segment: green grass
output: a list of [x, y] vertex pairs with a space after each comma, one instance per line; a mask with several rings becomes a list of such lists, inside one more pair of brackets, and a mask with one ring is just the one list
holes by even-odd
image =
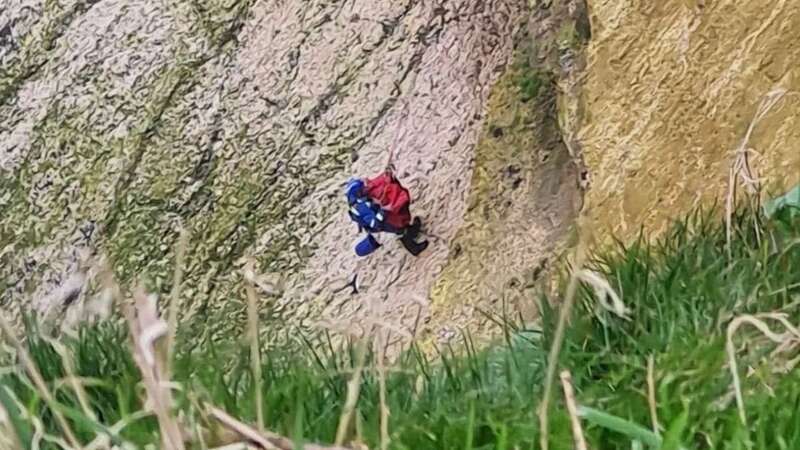
[[544, 82], [542, 75], [538, 72], [532, 69], [531, 69], [520, 76], [517, 82], [521, 98], [523, 102], [527, 102], [536, 98], [541, 90]]
[[[784, 214], [764, 222], [756, 235], [751, 214], [742, 211], [734, 217], [734, 236], [728, 258], [724, 224], [712, 216], [698, 213], [677, 224], [670, 233], [655, 243], [640, 241], [602, 253], [590, 262], [593, 269], [605, 275], [631, 310], [630, 321], [596, 311], [593, 291], [586, 285], [578, 290], [577, 304], [560, 357], [560, 368], [571, 370], [588, 444], [595, 449], [659, 448], [664, 449], [800, 449], [800, 377], [795, 370], [780, 374], [774, 370], [798, 355], [796, 349], [771, 355], [776, 346], [744, 326], [735, 339], [748, 425], [741, 425], [732, 392], [732, 378], [726, 363], [725, 331], [733, 316], [782, 310], [792, 322], [800, 311], [800, 220]], [[480, 351], [466, 334], [463, 347], [441, 349], [438, 358], [428, 358], [412, 347], [393, 365], [387, 379], [387, 402], [390, 412], [391, 449], [539, 449], [536, 410], [542, 391], [546, 359], [556, 320], [558, 299], [541, 298], [542, 322], [526, 326], [506, 319], [504, 340]], [[75, 394], [59, 380], [65, 376], [58, 356], [31, 327], [26, 343], [82, 443], [90, 441], [101, 430], [123, 420], [131, 421], [117, 437], [140, 446], [159, 443], [155, 418], [132, 416], [142, 409], [140, 378], [129, 353], [126, 333], [120, 324], [106, 323], [82, 329], [69, 343], [79, 377], [83, 377], [97, 421], [88, 420], [80, 411]], [[286, 344], [263, 351], [263, 388], [267, 428], [286, 436], [321, 442], [333, 442], [356, 353], [352, 345], [338, 352], [325, 335], [311, 336], [285, 330], [270, 332]], [[207, 400], [249, 423], [256, 422], [248, 348], [237, 342], [194, 341], [191, 336], [180, 335], [173, 379], [181, 386], [175, 391], [177, 406], [190, 428], [204, 424], [198, 404]], [[28, 417], [40, 417], [48, 435], [60, 433], [41, 397], [17, 368], [0, 372], [0, 401], [5, 407], [19, 436], [28, 444], [35, 429]], [[358, 404], [356, 431], [371, 448], [379, 448], [379, 389], [375, 370], [366, 370]], [[558, 386], [550, 415], [550, 449], [573, 449], [570, 425]], [[652, 432], [647, 396], [646, 361], [654, 357], [657, 416], [663, 430]], [[41, 448], [57, 448], [45, 440]]]
[[539, 67], [535, 67], [530, 61], [533, 56], [523, 53], [514, 60], [513, 66], [515, 73], [513, 78], [521, 100], [526, 103], [537, 98], [545, 84], [550, 82], [550, 74], [543, 70]]

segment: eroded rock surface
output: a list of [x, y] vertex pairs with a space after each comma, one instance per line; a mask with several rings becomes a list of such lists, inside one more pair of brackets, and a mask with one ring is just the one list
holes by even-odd
[[[183, 298], [197, 324], [217, 309], [234, 318], [241, 314], [241, 260], [250, 253], [257, 258], [260, 271], [282, 275], [287, 288], [276, 309], [289, 321], [330, 317], [351, 322], [372, 305], [383, 311], [385, 319], [404, 327], [417, 320], [409, 305], [426, 294], [447, 256], [448, 243], [461, 223], [472, 166], [472, 154], [489, 90], [511, 53], [512, 37], [525, 5], [520, 0], [435, 2], [311, 1], [154, 2], [147, 0], [81, 0], [54, 2], [15, 0], [0, 7], [0, 216], [3, 304], [14, 309], [43, 297], [65, 281], [78, 265], [76, 249], [88, 247], [108, 255], [120, 280], [127, 283], [144, 277], [156, 291], [168, 292], [177, 231], [181, 225], [191, 232]], [[414, 192], [413, 211], [423, 217], [434, 244], [426, 255], [413, 261], [392, 241], [368, 261], [358, 261], [352, 251], [355, 230], [345, 219], [340, 187], [350, 174], [371, 175], [383, 169], [390, 158], [403, 182]], [[356, 272], [362, 282], [359, 296], [333, 292]]]
[[[601, 241], [607, 241], [613, 233], [624, 239], [632, 238], [643, 228], [651, 237], [698, 205], [724, 204], [728, 191], [728, 177], [740, 147], [748, 150], [750, 167], [766, 189], [776, 192], [800, 182], [800, 130], [797, 112], [800, 107], [800, 48], [795, 44], [800, 38], [800, 3], [789, 0], [767, 1], [686, 1], [640, 2], [620, 0], [589, 0], [593, 37], [590, 43], [584, 89], [585, 121], [579, 136], [592, 182], [586, 198], [590, 226]], [[769, 103], [771, 97], [777, 100], [759, 120], [755, 120], [760, 105]], [[745, 139], [752, 124], [752, 135]]]

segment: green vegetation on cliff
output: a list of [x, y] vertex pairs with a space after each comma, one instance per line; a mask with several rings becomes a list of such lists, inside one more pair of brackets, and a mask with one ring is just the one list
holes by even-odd
[[[730, 249], [726, 243], [726, 226], [711, 215], [696, 214], [679, 223], [659, 242], [623, 245], [590, 261], [591, 269], [605, 277], [631, 311], [626, 320], [599, 309], [595, 291], [588, 284], [577, 289], [577, 305], [559, 359], [559, 368], [571, 371], [585, 434], [591, 448], [644, 448], [759, 449], [800, 448], [800, 429], [795, 425], [800, 401], [800, 378], [792, 368], [797, 361], [798, 332], [789, 326], [800, 311], [800, 221], [786, 212], [769, 219], [740, 211], [733, 219]], [[539, 298], [542, 318], [538, 326], [523, 326], [505, 319], [506, 340], [484, 350], [475, 349], [467, 335], [464, 349], [441, 348], [441, 356], [432, 361], [411, 347], [387, 370], [385, 402], [389, 409], [390, 449], [539, 448], [537, 410], [542, 394], [547, 355], [554, 335], [557, 298]], [[78, 440], [85, 445], [101, 434], [111, 434], [112, 441], [159, 445], [158, 420], [143, 411], [141, 377], [131, 355], [123, 324], [106, 323], [82, 329], [75, 337], [64, 338], [73, 356], [74, 371], [87, 392], [89, 413], [83, 410], [56, 350], [31, 327], [26, 345]], [[288, 341], [281, 345], [264, 345], [261, 352], [261, 383], [265, 427], [286, 437], [333, 443], [359, 353], [360, 343], [338, 352], [325, 336], [278, 335], [277, 330], [266, 337]], [[257, 416], [249, 349], [245, 343], [203, 341], [179, 332], [173, 371], [175, 404], [193, 448], [218, 445], [202, 404], [214, 404], [247, 423], [256, 423]], [[56, 448], [61, 431], [46, 403], [23, 370], [6, 359], [6, 367], [0, 374], [0, 402], [7, 415], [0, 425], [14, 431], [23, 447]], [[380, 441], [380, 385], [374, 355], [367, 353], [354, 424], [348, 435], [376, 449]], [[741, 421], [725, 339], [731, 324], [748, 314], [770, 326], [772, 340], [745, 322], [733, 335], [732, 345], [738, 368], [746, 425]], [[574, 448], [569, 420], [559, 387], [550, 411], [550, 448]], [[648, 361], [652, 357], [652, 396], [648, 394]]]

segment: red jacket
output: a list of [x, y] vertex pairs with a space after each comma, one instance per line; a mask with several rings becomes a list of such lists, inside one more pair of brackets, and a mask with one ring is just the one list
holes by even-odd
[[368, 197], [379, 203], [386, 212], [385, 222], [391, 226], [400, 229], [407, 227], [411, 221], [411, 217], [409, 206], [411, 201], [409, 191], [401, 185], [391, 172], [387, 171], [373, 178], [367, 178], [365, 189]]

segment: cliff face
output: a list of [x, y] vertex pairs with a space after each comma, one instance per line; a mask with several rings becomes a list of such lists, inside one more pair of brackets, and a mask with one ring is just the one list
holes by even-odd
[[589, 0], [593, 36], [587, 50], [588, 63], [583, 93], [584, 118], [579, 137], [592, 181], [586, 199], [588, 222], [599, 240], [606, 240], [613, 233], [627, 239], [637, 234], [642, 226], [652, 237], [673, 220], [698, 205], [724, 204], [728, 191], [729, 169], [735, 166], [737, 155], [747, 154], [752, 174], [768, 190], [781, 190], [800, 181], [800, 130], [797, 112], [800, 105], [800, 50], [795, 43], [800, 39], [800, 3], [789, 1], [685, 1], [643, 2], [616, 0]]
[[[258, 1], [160, 2], [129, 0], [13, 0], [0, 6], [0, 284], [2, 308], [60, 311], [65, 301], [79, 306], [97, 291], [96, 269], [78, 267], [81, 249], [106, 256], [118, 279], [128, 285], [143, 277], [154, 292], [169, 292], [178, 230], [185, 227], [189, 236], [183, 302], [192, 324], [202, 327], [208, 317], [223, 318], [221, 332], [234, 332], [242, 313], [241, 266], [248, 255], [283, 284], [284, 292], [265, 309], [289, 322], [310, 324], [327, 319], [343, 327], [369, 324], [373, 314], [392, 327], [437, 338], [450, 338], [458, 327], [481, 321], [482, 311], [526, 310], [544, 273], [577, 232], [573, 226], [582, 209], [586, 217], [582, 231], [604, 242], [614, 234], [628, 240], [642, 228], [656, 236], [671, 220], [698, 205], [725, 201], [731, 169], [743, 188], [781, 189], [800, 181], [799, 72], [800, 5], [788, 0], [740, 2], [596, 0], [548, 2], [500, 1]], [[391, 163], [414, 196], [412, 212], [422, 217], [432, 245], [421, 258], [412, 258], [391, 238], [369, 259], [358, 259], [351, 250], [358, 236], [346, 217], [340, 189], [349, 176], [374, 175]], [[346, 285], [357, 276], [357, 295]]]
[[[189, 233], [184, 303], [199, 325], [216, 308], [234, 316], [241, 314], [241, 258], [254, 255], [260, 272], [272, 272], [283, 279], [286, 290], [276, 307], [289, 321], [329, 316], [353, 320], [366, 305], [380, 304], [386, 297], [424, 296], [447, 255], [447, 243], [460, 225], [471, 174], [472, 152], [491, 85], [506, 63], [524, 1], [446, 2], [305, 1], [161, 2], [129, 0], [73, 0], [57, 2], [15, 0], [0, 7], [0, 238], [2, 304], [15, 310], [29, 305], [44, 311], [63, 301], [50, 296], [78, 270], [78, 250], [89, 249], [107, 257], [119, 279], [127, 284], [144, 277], [154, 291], [168, 293], [178, 229], [185, 226]], [[340, 188], [350, 175], [371, 175], [383, 169], [390, 159], [415, 197], [414, 212], [422, 216], [435, 243], [425, 257], [412, 262], [395, 242], [388, 241], [379, 254], [364, 263], [351, 252], [356, 232], [346, 219]], [[357, 272], [361, 281], [359, 297], [337, 289]], [[93, 284], [91, 274], [82, 284], [89, 295]]]
[[575, 109], [582, 65], [582, 50], [590, 34], [584, 2], [570, 0], [533, 6], [522, 31], [518, 34], [512, 63], [495, 86], [489, 99], [488, 112], [475, 153], [475, 166], [464, 223], [451, 244], [448, 264], [432, 289], [433, 317], [433, 339], [442, 340], [458, 335], [458, 329], [469, 325], [473, 337], [491, 334], [498, 316], [505, 314], [514, 318], [518, 312], [527, 318], [536, 317], [536, 291], [548, 277], [547, 272], [576, 235], [574, 225], [582, 204], [584, 171], [579, 148], [572, 136], [580, 118]]
[[[479, 333], [492, 325], [484, 313], [536, 312], [534, 298], [545, 270], [577, 233], [594, 246], [608, 244], [613, 236], [627, 242], [641, 231], [653, 239], [674, 221], [698, 206], [724, 206], [729, 197], [739, 202], [746, 191], [768, 196], [800, 182], [800, 134], [797, 123], [800, 52], [793, 43], [800, 37], [800, 5], [790, 1], [742, 2], [589, 0], [533, 3], [527, 34], [520, 37], [513, 64], [493, 91], [488, 115], [476, 154], [476, 165], [465, 223], [451, 246], [450, 262], [431, 293], [440, 322], [459, 326], [480, 321], [486, 325], [471, 331]], [[534, 100], [525, 97], [533, 79], [538, 89]]]

